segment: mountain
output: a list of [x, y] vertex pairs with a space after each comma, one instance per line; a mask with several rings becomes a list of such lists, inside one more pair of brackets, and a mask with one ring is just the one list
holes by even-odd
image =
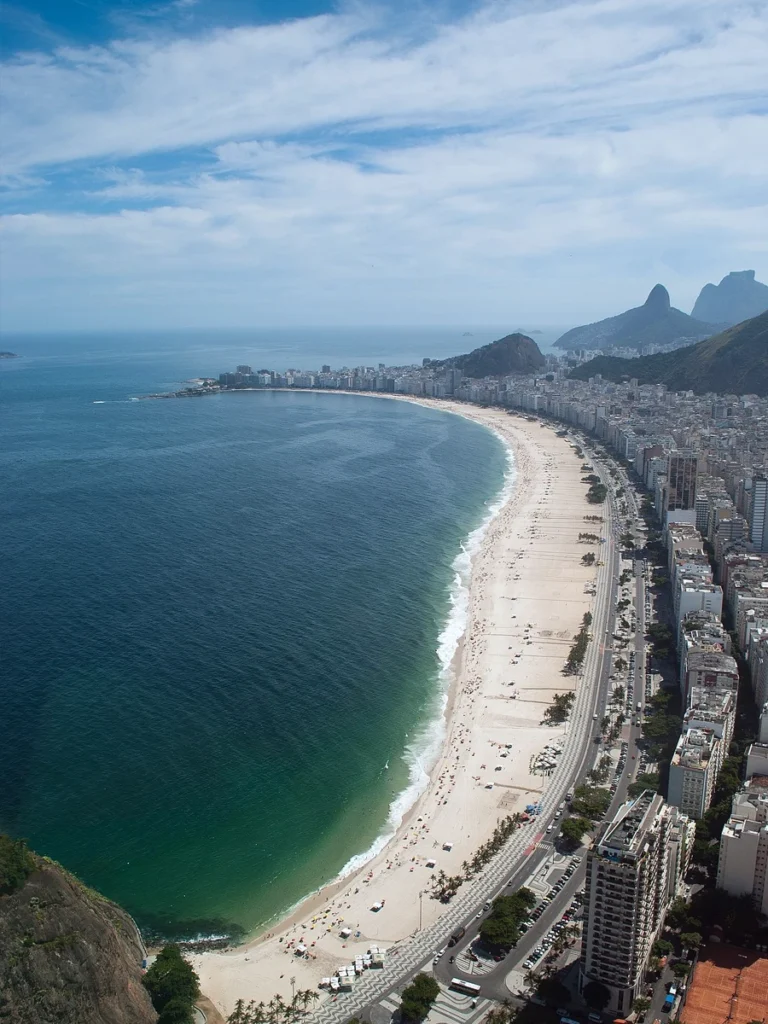
[[152, 1024], [158, 1020], [142, 978], [143, 949], [134, 921], [122, 909], [88, 888], [55, 863], [31, 853], [22, 842], [0, 835], [0, 1020], [21, 1024]]
[[600, 356], [580, 366], [569, 375], [574, 378], [584, 380], [599, 374], [608, 380], [619, 381], [625, 378], [637, 378], [640, 383], [663, 383], [673, 390], [690, 390], [700, 394], [710, 392], [736, 394], [756, 394], [762, 397], [768, 396], [768, 311], [694, 345], [664, 353], [633, 359], [624, 359]]
[[615, 347], [641, 348], [649, 344], [667, 344], [682, 338], [700, 339], [714, 333], [722, 326], [697, 320], [671, 306], [669, 292], [658, 283], [650, 292], [644, 304], [620, 314], [589, 325], [574, 328], [561, 336], [555, 343], [556, 347], [570, 350]]
[[698, 319], [730, 326], [759, 315], [768, 310], [768, 286], [755, 280], [755, 270], [731, 272], [716, 285], [710, 283], [704, 286], [697, 299], [691, 315]]
[[532, 373], [544, 367], [546, 361], [537, 345], [532, 339], [521, 333], [514, 333], [476, 349], [469, 353], [444, 360], [432, 360], [429, 364], [432, 368], [454, 367], [462, 370], [467, 377], [478, 378], [489, 376], [502, 376], [519, 373]]

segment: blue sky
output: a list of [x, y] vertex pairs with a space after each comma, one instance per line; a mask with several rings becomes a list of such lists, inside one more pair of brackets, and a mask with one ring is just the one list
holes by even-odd
[[688, 311], [702, 285], [734, 269], [752, 268], [768, 280], [768, 0], [572, 0], [324, 4], [313, 0], [177, 0], [147, 4], [143, 0], [17, 0], [2, 7], [2, 275], [0, 322], [4, 330], [276, 325], [580, 323], [641, 303], [657, 280], [669, 287], [674, 304]]

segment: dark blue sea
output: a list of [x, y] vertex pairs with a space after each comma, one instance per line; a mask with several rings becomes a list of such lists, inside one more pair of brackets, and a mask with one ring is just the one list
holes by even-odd
[[[197, 400], [135, 401], [138, 395], [174, 388], [187, 378], [233, 368], [237, 362], [272, 368], [410, 361], [468, 348], [460, 333], [419, 331], [297, 331], [208, 335], [5, 336], [0, 346], [21, 356], [0, 362], [0, 454], [2, 670], [0, 676], [0, 829], [18, 835], [127, 908], [145, 928], [174, 937], [251, 932], [336, 875], [381, 840], [418, 788], [437, 740], [449, 658], [461, 628], [468, 538], [486, 518], [505, 481], [507, 455], [495, 435], [454, 415], [397, 402], [349, 395], [274, 392], [229, 394]], [[474, 333], [472, 346], [499, 335]]]

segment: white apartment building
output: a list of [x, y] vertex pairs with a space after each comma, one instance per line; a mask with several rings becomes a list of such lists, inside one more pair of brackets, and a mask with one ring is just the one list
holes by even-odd
[[692, 823], [675, 808], [668, 806], [660, 795], [647, 791], [621, 807], [587, 856], [585, 916], [581, 955], [581, 987], [591, 981], [602, 983], [611, 993], [610, 1010], [625, 1016], [642, 988], [644, 974], [653, 944], [661, 928], [669, 901], [676, 892], [688, 865], [693, 837]]
[[679, 635], [683, 619], [688, 613], [704, 611], [722, 617], [723, 595], [721, 587], [711, 583], [699, 582], [689, 579], [681, 579], [675, 598], [676, 614]]
[[755, 776], [759, 776], [768, 777], [768, 745], [758, 743], [754, 743], [748, 748], [745, 774], [747, 779], [751, 779]]
[[734, 896], [750, 894], [757, 909], [768, 916], [768, 886], [766, 882], [766, 872], [768, 865], [768, 777], [757, 776], [749, 779], [741, 791], [734, 796], [731, 816], [723, 829], [721, 837], [717, 879], [717, 886]]
[[697, 820], [702, 817], [710, 805], [717, 777], [723, 761], [723, 748], [722, 739], [714, 734], [711, 728], [688, 728], [681, 734], [670, 764], [668, 790], [668, 802], [679, 809], [690, 818]]
[[761, 744], [768, 744], [768, 701], [762, 705], [762, 709], [760, 717], [760, 722], [758, 739]]
[[699, 650], [688, 646], [687, 639], [684, 633], [683, 642], [685, 656], [684, 674], [681, 678], [684, 688], [683, 696], [685, 703], [691, 706], [691, 694], [693, 690], [731, 691], [735, 694], [738, 689], [739, 682], [738, 665], [733, 657], [720, 651], [703, 649]]
[[752, 479], [750, 521], [750, 537], [755, 550], [762, 552], [768, 551], [768, 479], [760, 474]]

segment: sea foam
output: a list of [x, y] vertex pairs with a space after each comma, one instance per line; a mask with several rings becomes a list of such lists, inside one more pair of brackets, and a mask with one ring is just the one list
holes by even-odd
[[434, 712], [430, 719], [420, 727], [415, 738], [407, 745], [404, 756], [409, 769], [409, 784], [392, 801], [383, 831], [367, 850], [350, 858], [336, 877], [337, 882], [352, 874], [382, 851], [395, 834], [404, 817], [428, 786], [430, 771], [438, 760], [446, 735], [446, 712], [454, 670], [453, 662], [461, 640], [468, 626], [471, 570], [473, 560], [479, 551], [488, 528], [512, 495], [517, 477], [513, 452], [509, 443], [498, 431], [489, 427], [505, 447], [507, 463], [503, 483], [498, 495], [488, 504], [486, 514], [480, 525], [470, 533], [453, 562], [452, 567], [454, 574], [449, 596], [449, 610], [445, 625], [438, 638], [437, 650], [439, 666]]

